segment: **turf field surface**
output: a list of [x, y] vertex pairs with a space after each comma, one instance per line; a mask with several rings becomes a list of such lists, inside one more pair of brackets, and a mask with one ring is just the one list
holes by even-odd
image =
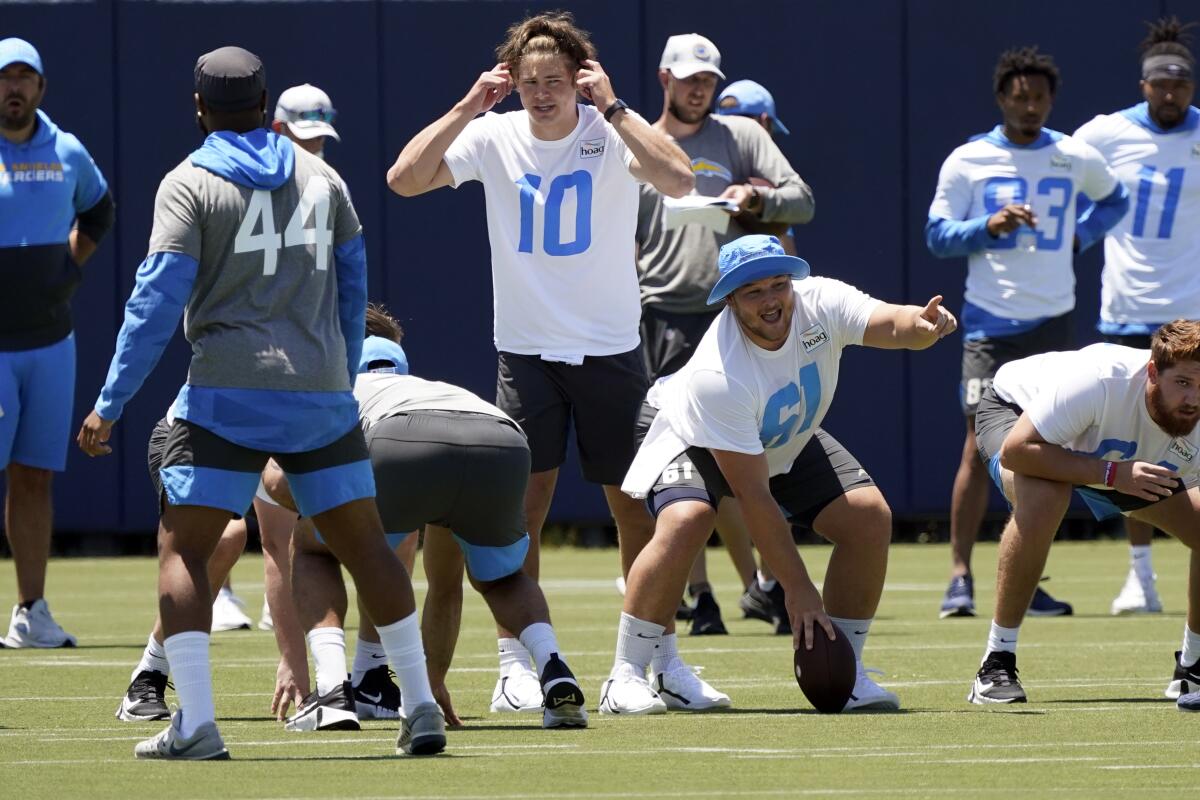
[[[1182, 634], [1187, 556], [1180, 544], [1163, 540], [1154, 553], [1166, 614], [1112, 619], [1107, 610], [1127, 570], [1127, 546], [1122, 542], [1058, 543], [1050, 556], [1046, 589], [1075, 604], [1076, 617], [1028, 620], [1022, 631], [1019, 666], [1031, 702], [1007, 708], [971, 706], [964, 701], [986, 639], [996, 556], [994, 544], [976, 550], [977, 619], [938, 620], [936, 611], [946, 580], [947, 548], [920, 544], [893, 547], [887, 589], [866, 650], [866, 664], [884, 671], [878, 680], [901, 696], [902, 713], [823, 716], [811, 711], [794, 683], [788, 639], [771, 635], [764, 623], [739, 618], [736, 580], [723, 551], [709, 550], [709, 562], [730, 636], [681, 638], [681, 652], [736, 704], [728, 712], [629, 719], [592, 716], [586, 731], [542, 731], [537, 716], [487, 713], [495, 677], [494, 634], [483, 604], [470, 590], [450, 689], [466, 727], [449, 732], [447, 754], [431, 759], [395, 758], [395, 723], [367, 722], [360, 733], [290, 734], [267, 715], [276, 665], [273, 635], [255, 630], [215, 634], [211, 651], [219, 724], [234, 760], [220, 763], [152, 763], [133, 760], [133, 743], [160, 730], [164, 723], [123, 723], [113, 713], [143, 646], [154, 614], [156, 561], [136, 558], [57, 560], [51, 564], [48, 597], [59, 623], [81, 640], [78, 650], [0, 651], [0, 796], [11, 798], [357, 798], [409, 797], [502, 800], [509, 798], [916, 797], [1175, 797], [1192, 789], [1200, 762], [1200, 716], [1181, 713], [1162, 696]], [[546, 550], [542, 575], [561, 643], [594, 709], [611, 662], [620, 601], [613, 584], [618, 564], [616, 550]], [[234, 570], [235, 588], [255, 618], [261, 605], [261, 558], [247, 556]], [[801, 551], [818, 582], [830, 548], [808, 547]], [[0, 597], [15, 595], [11, 564], [0, 565]]]

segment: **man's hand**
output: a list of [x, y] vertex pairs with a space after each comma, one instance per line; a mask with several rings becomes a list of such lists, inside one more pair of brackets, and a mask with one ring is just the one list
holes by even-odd
[[431, 686], [433, 696], [441, 709], [442, 709], [446, 724], [452, 727], [462, 727], [464, 724], [454, 710], [450, 694], [444, 683], [441, 683]]
[[986, 226], [989, 234], [994, 238], [1013, 231], [1023, 224], [1033, 228], [1037, 227], [1037, 218], [1028, 204], [1022, 204], [1012, 203], [999, 210], [988, 219]]
[[297, 684], [292, 670], [285, 659], [281, 659], [277, 668], [276, 684], [271, 706], [271, 713], [275, 715], [277, 720], [282, 722], [287, 718], [289, 708], [293, 703], [298, 710], [304, 697], [306, 687], [301, 687]]
[[939, 304], [944, 298], [940, 295], [932, 297], [918, 315], [914, 323], [914, 327], [917, 331], [940, 339], [954, 332], [957, 328], [957, 321], [953, 314]]
[[506, 64], [498, 63], [491, 70], [481, 74], [460, 103], [461, 106], [475, 115], [487, 112], [510, 93], [514, 87], [512, 77]]
[[1117, 462], [1113, 486], [1118, 491], [1145, 500], [1153, 502], [1171, 496], [1178, 481], [1178, 473], [1162, 466], [1140, 461]]
[[590, 100], [601, 113], [607, 111], [610, 105], [617, 99], [608, 77], [597, 60], [588, 59], [583, 62], [584, 66], [576, 72], [576, 89], [585, 99]]
[[761, 210], [761, 197], [752, 185], [744, 184], [731, 184], [721, 193], [720, 198], [732, 200], [738, 206], [738, 210], [729, 212], [733, 215], [745, 212], [755, 215]]
[[87, 454], [92, 457], [106, 455], [112, 453], [112, 448], [105, 443], [109, 440], [114, 422], [102, 418], [93, 410], [84, 421], [77, 437], [78, 446]]
[[815, 624], [819, 624], [826, 632], [831, 640], [836, 639], [836, 629], [823, 607], [822, 599], [811, 581], [807, 580], [797, 586], [784, 586], [785, 602], [793, 632], [793, 647], [798, 650], [803, 642], [806, 650], [811, 650]]

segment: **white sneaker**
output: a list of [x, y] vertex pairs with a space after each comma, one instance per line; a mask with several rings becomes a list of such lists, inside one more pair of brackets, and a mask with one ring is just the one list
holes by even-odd
[[1111, 614], [1115, 616], [1125, 614], [1148, 613], [1162, 613], [1162, 604], [1156, 588], [1156, 582], [1157, 576], [1152, 574], [1148, 581], [1143, 582], [1134, 569], [1130, 567], [1125, 584], [1117, 597], [1111, 603]]
[[274, 627], [272, 614], [266, 598], [264, 597], [260, 620], [257, 624], [258, 629], [265, 631], [272, 631]]
[[690, 711], [701, 711], [719, 708], [726, 708], [732, 705], [730, 697], [718, 691], [697, 675], [702, 668], [689, 666], [677, 657], [671, 661], [668, 669], [655, 676], [655, 690], [668, 709]]
[[646, 679], [631, 664], [622, 663], [611, 672], [609, 677], [602, 685], [599, 707], [600, 714], [644, 715], [666, 713], [667, 707], [663, 700], [654, 690]]
[[244, 613], [245, 605], [230, 589], [222, 587], [213, 602], [211, 632], [217, 632], [244, 629], [250, 629], [253, 621]]
[[491, 712], [496, 713], [543, 712], [543, 695], [540, 681], [535, 671], [527, 665], [516, 664], [509, 667], [499, 678], [495, 687], [490, 707]]
[[18, 604], [13, 607], [7, 636], [4, 643], [11, 648], [46, 648], [75, 647], [77, 642], [75, 637], [65, 632], [54, 619], [44, 599], [37, 599], [28, 610]]
[[900, 710], [900, 702], [897, 695], [881, 687], [867, 673], [882, 675], [882, 670], [864, 668], [861, 662], [858, 662], [856, 680], [854, 688], [849, 699], [844, 707], [842, 712], [856, 710], [891, 711]]

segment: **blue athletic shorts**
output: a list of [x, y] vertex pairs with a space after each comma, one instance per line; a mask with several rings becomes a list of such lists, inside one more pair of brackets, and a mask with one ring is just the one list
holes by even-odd
[[74, 334], [70, 335], [54, 344], [29, 350], [0, 351], [0, 470], [11, 463], [55, 471], [64, 471], [71, 432], [76, 359]]

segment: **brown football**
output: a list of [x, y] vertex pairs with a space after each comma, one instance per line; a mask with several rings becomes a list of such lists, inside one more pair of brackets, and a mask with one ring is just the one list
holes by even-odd
[[820, 713], [840, 713], [853, 692], [857, 672], [854, 653], [847, 638], [843, 634], [831, 641], [821, 626], [814, 626], [813, 645], [811, 650], [805, 648], [803, 644], [794, 653], [794, 668], [796, 679], [804, 695]]

